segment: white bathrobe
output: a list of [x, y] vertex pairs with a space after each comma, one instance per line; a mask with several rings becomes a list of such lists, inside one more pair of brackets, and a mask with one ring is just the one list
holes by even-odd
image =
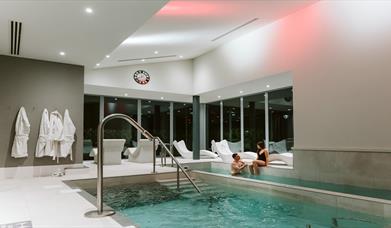
[[62, 140], [63, 123], [61, 114], [56, 110], [56, 111], [50, 113], [49, 129], [49, 133], [48, 142], [45, 148], [45, 154], [46, 154], [53, 157], [53, 160], [60, 155], [60, 143]]
[[66, 158], [69, 154], [72, 161], [72, 145], [74, 141], [74, 137], [76, 129], [74, 124], [70, 117], [69, 112], [66, 108], [64, 115], [63, 129], [62, 133], [62, 137], [60, 153], [59, 157], [61, 157]]
[[21, 107], [18, 113], [16, 121], [15, 130], [15, 134], [11, 155], [12, 157], [17, 158], [27, 157], [28, 155], [27, 150], [28, 152], [27, 143], [29, 138], [30, 128], [30, 124], [25, 110], [24, 107]]
[[37, 157], [50, 156], [50, 154], [45, 150], [47, 143], [48, 145], [50, 126], [48, 110], [46, 109], [44, 109], [41, 119], [39, 136], [36, 147], [36, 151], [35, 156]]

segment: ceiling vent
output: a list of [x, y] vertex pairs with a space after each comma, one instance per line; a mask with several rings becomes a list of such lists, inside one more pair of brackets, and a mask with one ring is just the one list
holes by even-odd
[[21, 38], [22, 24], [21, 22], [13, 21], [11, 21], [11, 55], [19, 55], [20, 51], [20, 44]]
[[251, 20], [246, 22], [245, 23], [238, 26], [222, 34], [211, 40], [213, 42], [218, 40], [238, 30], [258, 20], [260, 18], [255, 18]]
[[169, 58], [173, 57], [177, 57], [177, 55], [169, 55], [165, 56], [158, 56], [150, 57], [142, 58], [126, 59], [118, 60], [118, 62], [134, 61], [148, 60], [155, 59]]

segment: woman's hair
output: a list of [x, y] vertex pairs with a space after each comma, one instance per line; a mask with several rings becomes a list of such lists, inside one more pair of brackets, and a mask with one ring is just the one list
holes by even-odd
[[265, 143], [263, 141], [259, 141], [258, 143], [257, 141], [257, 147], [258, 145], [261, 149], [261, 150], [265, 149]]

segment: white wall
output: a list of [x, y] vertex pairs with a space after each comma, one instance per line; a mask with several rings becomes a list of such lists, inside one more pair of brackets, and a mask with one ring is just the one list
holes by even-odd
[[[86, 70], [85, 75], [85, 84], [87, 89], [92, 87], [97, 88], [97, 86], [102, 87], [113, 87], [127, 90], [131, 98], [132, 94], [132, 90], [141, 91], [151, 91], [167, 93], [192, 95], [193, 91], [192, 84], [193, 84], [192, 69], [192, 60], [185, 60], [181, 61], [136, 65], [90, 70]], [[140, 85], [133, 80], [133, 73], [138, 70], [144, 70], [148, 72], [151, 77], [151, 79], [149, 83], [145, 85]]]
[[276, 22], [228, 43], [194, 60], [194, 93], [203, 93], [238, 83], [289, 71], [293, 77], [294, 95], [295, 148], [310, 148], [359, 150], [391, 150], [391, 107], [389, 99], [391, 95], [391, 1], [322, 1]]

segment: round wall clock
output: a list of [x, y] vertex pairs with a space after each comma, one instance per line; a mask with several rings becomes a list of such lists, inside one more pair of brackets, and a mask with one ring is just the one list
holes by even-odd
[[149, 75], [146, 71], [143, 70], [139, 70], [135, 72], [133, 76], [134, 80], [139, 84], [143, 85], [147, 84], [150, 80], [150, 76]]

